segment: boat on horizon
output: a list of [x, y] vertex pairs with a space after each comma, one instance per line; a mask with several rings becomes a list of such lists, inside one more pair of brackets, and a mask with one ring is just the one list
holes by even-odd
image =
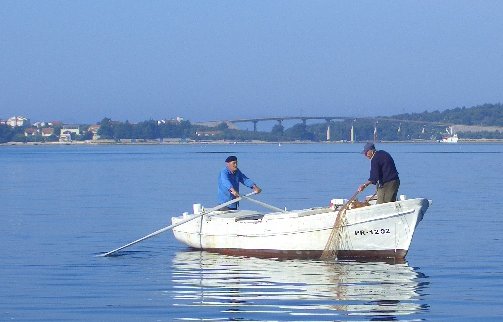
[[454, 134], [450, 136], [446, 136], [441, 139], [440, 142], [445, 143], [457, 143], [459, 139], [457, 135], [458, 134]]
[[453, 127], [450, 127], [446, 129], [447, 135], [443, 136], [441, 140], [438, 142], [445, 143], [457, 143], [459, 139], [457, 134], [455, 133], [454, 132]]
[[409, 249], [415, 230], [431, 203], [428, 199], [422, 198], [408, 199], [402, 195], [399, 201], [380, 204], [371, 201], [351, 203], [344, 199], [332, 199], [330, 207], [318, 207], [296, 210], [284, 210], [271, 206], [274, 211], [265, 213], [253, 210], [238, 210], [212, 211], [206, 214], [204, 208], [199, 204], [194, 204], [194, 214], [185, 213], [180, 216], [172, 217], [173, 234], [176, 239], [190, 248], [229, 255], [246, 256], [265, 258], [298, 259], [320, 259], [332, 234], [338, 214], [346, 207], [339, 231], [341, 241], [337, 244], [336, 259], [382, 259], [391, 258], [399, 260], [404, 259]]

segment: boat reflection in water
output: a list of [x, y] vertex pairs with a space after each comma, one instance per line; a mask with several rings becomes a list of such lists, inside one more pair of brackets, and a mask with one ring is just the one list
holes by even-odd
[[379, 320], [393, 320], [405, 316], [409, 319], [419, 319], [429, 309], [422, 296], [428, 284], [425, 276], [404, 262], [400, 263], [341, 261], [333, 262], [302, 260], [279, 260], [229, 256], [201, 251], [176, 252], [172, 267], [174, 288], [172, 304], [178, 308], [174, 312], [176, 319], [257, 320]]

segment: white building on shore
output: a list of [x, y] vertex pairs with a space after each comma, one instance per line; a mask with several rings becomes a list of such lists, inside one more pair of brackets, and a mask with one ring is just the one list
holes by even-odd
[[25, 126], [30, 124], [30, 120], [22, 116], [13, 116], [7, 120], [6, 124], [12, 127], [18, 127]]

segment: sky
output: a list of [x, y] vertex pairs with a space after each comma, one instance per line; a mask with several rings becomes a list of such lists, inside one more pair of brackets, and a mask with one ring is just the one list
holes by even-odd
[[68, 123], [95, 123], [106, 117], [113, 120], [134, 122], [182, 117], [191, 122], [289, 116], [344, 116], [357, 117], [382, 116], [465, 107], [503, 102], [503, 1], [467, 1], [461, 0], [423, 1], [249, 0], [199, 0], [149, 0], [145, 1], [115, 0], [0, 0], [0, 120], [21, 114], [33, 121], [62, 121]]

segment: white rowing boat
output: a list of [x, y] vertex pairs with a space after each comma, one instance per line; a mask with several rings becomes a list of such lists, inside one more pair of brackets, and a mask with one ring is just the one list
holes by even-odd
[[[185, 213], [172, 219], [173, 232], [176, 239], [192, 248], [232, 255], [281, 258], [319, 258], [326, 246], [331, 234], [338, 212], [344, 206], [340, 203], [331, 207], [322, 207], [285, 211], [280, 210], [266, 213], [251, 210], [217, 211], [202, 215], [199, 207], [195, 207], [194, 214]], [[403, 259], [408, 252], [416, 226], [422, 219], [430, 204], [429, 199], [417, 198], [382, 204], [373, 204], [346, 210], [341, 230], [341, 236], [337, 251], [337, 259], [360, 258], [388, 258]]]

